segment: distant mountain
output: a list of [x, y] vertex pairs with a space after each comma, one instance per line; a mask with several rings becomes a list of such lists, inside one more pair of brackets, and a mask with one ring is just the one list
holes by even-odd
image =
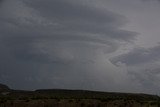
[[3, 84], [0, 84], [0, 92], [5, 91], [7, 91], [11, 89], [7, 86]]

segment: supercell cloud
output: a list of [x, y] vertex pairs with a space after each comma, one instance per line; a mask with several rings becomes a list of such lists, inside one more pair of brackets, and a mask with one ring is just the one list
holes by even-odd
[[[138, 34], [136, 31], [128, 30], [124, 28], [129, 19], [119, 13], [110, 10], [105, 8], [101, 8], [95, 5], [96, 1], [91, 1], [95, 3], [91, 3], [88, 1], [76, 2], [73, 0], [5, 0], [0, 1], [0, 58], [0, 82], [7, 84], [13, 88], [20, 89], [54, 88], [83, 89], [111, 91], [144, 92], [153, 92], [149, 90], [143, 90], [147, 87], [154, 87], [158, 90], [160, 86], [153, 85], [159, 80], [158, 77], [150, 81], [151, 76], [156, 77], [158, 66], [159, 46], [147, 49], [141, 48], [137, 48], [132, 50], [127, 53], [122, 53], [122, 55], [117, 54], [118, 51], [122, 49], [124, 45], [134, 45]], [[151, 65], [150, 70], [145, 73], [145, 70], [140, 65], [144, 66], [151, 63], [155, 63], [155, 65]], [[136, 70], [142, 71], [143, 72], [134, 71]]]

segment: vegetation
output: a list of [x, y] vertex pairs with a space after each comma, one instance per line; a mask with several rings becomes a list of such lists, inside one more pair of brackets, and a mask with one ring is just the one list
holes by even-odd
[[155, 95], [141, 94], [122, 93], [100, 92], [96, 91], [78, 90], [64, 90], [60, 89], [44, 90], [28, 91], [12, 90], [8, 88], [7, 89], [3, 89], [0, 94], [0, 107], [29, 107], [27, 106], [32, 107], [160, 107], [160, 97]]

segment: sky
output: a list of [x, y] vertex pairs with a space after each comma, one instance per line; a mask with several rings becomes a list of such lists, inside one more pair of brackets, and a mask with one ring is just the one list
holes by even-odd
[[159, 12], [160, 8], [160, 0], [0, 0], [0, 83], [6, 84], [13, 89], [21, 89], [30, 90], [51, 88], [66, 89], [73, 89], [92, 90], [112, 92], [122, 92], [143, 93], [160, 94], [160, 29], [160, 16]]

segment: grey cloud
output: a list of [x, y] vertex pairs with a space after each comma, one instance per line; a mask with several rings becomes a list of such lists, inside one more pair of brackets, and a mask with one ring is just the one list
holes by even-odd
[[158, 91], [160, 88], [159, 81], [160, 75], [159, 68], [160, 70], [159, 66], [159, 62], [152, 62], [148, 63], [142, 64], [132, 67], [129, 66], [127, 67], [129, 75], [133, 77], [132, 79], [134, 79], [131, 81], [137, 81], [137, 83], [139, 83], [143, 89], [144, 92], [151, 93], [159, 94], [159, 91]]
[[141, 0], [145, 2], [150, 1], [160, 1], [160, 0]]
[[[101, 59], [106, 59], [105, 54], [115, 52], [120, 46], [122, 42], [130, 42], [134, 41], [137, 33], [129, 31], [123, 30], [121, 28], [126, 22], [123, 16], [113, 13], [109, 11], [103, 11], [91, 6], [83, 5], [76, 4], [65, 0], [44, 0], [15, 0], [14, 2], [10, 0], [6, 0], [3, 4], [2, 8], [0, 11], [2, 14], [0, 17], [0, 24], [4, 26], [0, 26], [0, 48], [2, 53], [0, 53], [0, 66], [1, 70], [0, 75], [0, 82], [4, 82], [15, 88], [27, 89], [44, 88], [74, 88], [95, 89], [98, 84], [99, 89], [103, 89], [107, 88], [104, 84], [100, 84], [100, 81], [97, 81], [96, 78], [101, 78], [101, 74], [109, 68], [101, 67], [99, 63]], [[105, 75], [108, 77], [102, 77], [108, 84], [113, 85], [109, 81], [111, 76]], [[100, 57], [101, 54], [105, 56]]]
[[159, 69], [160, 71], [159, 63], [160, 65], [160, 54], [159, 56], [160, 50], [160, 45], [158, 44], [157, 46], [150, 48], [138, 48], [134, 49], [131, 51], [125, 54], [120, 55], [112, 58], [110, 60], [114, 65], [118, 66], [125, 65], [126, 68], [128, 73], [132, 78], [133, 80], [131, 81], [137, 81], [137, 83], [139, 83], [141, 87], [143, 87], [144, 92], [153, 93], [157, 92], [158, 94], [160, 87], [159, 82], [160, 74]]
[[[123, 25], [125, 20], [124, 21], [125, 17], [113, 13], [108, 11], [103, 12], [94, 8], [92, 8], [85, 6], [74, 5], [63, 0], [59, 1], [53, 1], [49, 0], [45, 1], [40, 0], [36, 1], [26, 1], [29, 6], [30, 6], [30, 4], [32, 9], [37, 11], [37, 12], [40, 16], [44, 16], [44, 18], [49, 19], [51, 20], [52, 26], [49, 28], [45, 26], [38, 29], [36, 30], [48, 30], [49, 33], [51, 31], [49, 30], [54, 30], [54, 34], [53, 31], [51, 35], [56, 35], [63, 32], [63, 35], [65, 32], [66, 37], [72, 33], [72, 35], [73, 33], [75, 38], [84, 37], [91, 39], [94, 38], [98, 40], [100, 39], [104, 40], [105, 39], [112, 39], [127, 40], [133, 40], [136, 33], [118, 29], [120, 25]], [[32, 20], [37, 17], [22, 16], [22, 19], [20, 21], [28, 20]], [[59, 38], [65, 38], [62, 36], [58, 35]], [[93, 35], [91, 34], [96, 34], [96, 36], [90, 36], [88, 35]], [[13, 23], [21, 23], [17, 21]], [[82, 34], [86, 34], [83, 37]], [[37, 19], [42, 20], [42, 19], [37, 18]], [[33, 12], [31, 15], [34, 14]], [[36, 27], [39, 28], [40, 26]], [[55, 26], [52, 25], [56, 24], [55, 25]]]
[[160, 54], [160, 45], [150, 48], [138, 48], [134, 49], [128, 53], [120, 55], [121, 56], [114, 57], [110, 59], [112, 63], [116, 64], [118, 62], [125, 63], [125, 64], [130, 66], [135, 65], [137, 65], [145, 63], [151, 63], [157, 61], [159, 61], [160, 56], [159, 52]]
[[[69, 2], [63, 1], [49, 1], [51, 0], [45, 1], [40, 0], [36, 1], [27, 1], [27, 4], [32, 7], [23, 7], [21, 8], [25, 8], [21, 10], [27, 11], [28, 15], [30, 15], [34, 14], [34, 11], [38, 11], [36, 12], [41, 14], [37, 16], [23, 16], [26, 14], [16, 13], [14, 14], [18, 16], [7, 16], [9, 19], [5, 21], [3, 20], [6, 16], [3, 17], [2, 18], [4, 27], [2, 27], [3, 31], [1, 31], [3, 36], [4, 40], [10, 44], [12, 50], [17, 54], [22, 52], [27, 54], [28, 53], [27, 59], [34, 59], [35, 55], [31, 56], [32, 52], [30, 52], [32, 48], [32, 44], [36, 44], [36, 42], [42, 42], [47, 41], [52, 39], [53, 42], [58, 41], [80, 41], [82, 42], [106, 44], [106, 46], [108, 45], [112, 47], [112, 45], [116, 44], [117, 41], [132, 41], [134, 38], [136, 33], [134, 32], [127, 31], [118, 29], [119, 22], [120, 24], [121, 22], [121, 16], [108, 11], [104, 13], [93, 8], [70, 4]], [[33, 20], [34, 18], [39, 19], [40, 16], [40, 21], [41, 20], [47, 20], [51, 19], [51, 23], [56, 25], [46, 26], [38, 26], [38, 27], [21, 22], [26, 20], [26, 18], [29, 20]], [[21, 2], [17, 1], [19, 3], [15, 4], [15, 6], [18, 4], [23, 4]], [[42, 54], [40, 52], [38, 56]], [[44, 19], [43, 17], [41, 18], [44, 14]], [[17, 19], [22, 19], [18, 21]], [[112, 27], [115, 26], [114, 28]], [[14, 29], [15, 31], [12, 30]], [[7, 32], [12, 32], [10, 33]], [[27, 47], [25, 48], [22, 47]]]

